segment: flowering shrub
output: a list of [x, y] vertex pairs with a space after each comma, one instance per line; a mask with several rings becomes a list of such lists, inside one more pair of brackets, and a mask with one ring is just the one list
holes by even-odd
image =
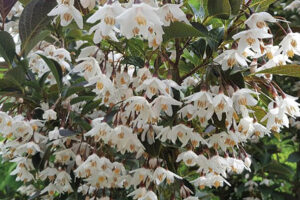
[[[282, 128], [289, 127], [289, 118], [300, 117], [299, 103], [296, 98], [285, 93], [273, 79], [273, 74], [300, 77], [300, 66], [293, 63], [293, 58], [300, 55], [300, 34], [290, 29], [288, 20], [262, 11], [269, 6], [259, 1], [224, 0], [182, 1], [183, 2], [146, 0], [97, 2], [93, 0], [35, 0], [21, 2], [0, 0], [0, 10], [3, 30], [0, 34], [0, 53], [8, 69], [0, 81], [1, 108], [0, 117], [0, 131], [2, 139], [0, 150], [3, 161], [17, 163], [11, 175], [16, 175], [16, 180], [24, 183], [18, 191], [31, 198], [54, 199], [66, 199], [70, 197], [78, 199], [137, 199], [141, 200], [174, 199], [196, 200], [200, 192], [208, 188], [218, 188], [231, 184], [226, 179], [234, 173], [240, 174], [246, 170], [251, 172], [251, 156], [244, 149], [245, 144], [263, 137], [279, 134]], [[277, 27], [283, 36], [273, 35]], [[295, 9], [295, 2], [286, 8]]]

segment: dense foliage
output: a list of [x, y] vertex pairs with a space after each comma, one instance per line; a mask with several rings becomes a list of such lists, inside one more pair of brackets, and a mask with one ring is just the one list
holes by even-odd
[[299, 136], [300, 122], [296, 121], [300, 115], [298, 99], [300, 86], [297, 82], [300, 76], [300, 15], [300, 1], [248, 0], [188, 0], [180, 1], [132, 0], [128, 1], [62, 0], [0, 0], [1, 27], [0, 36], [0, 132], [0, 153], [2, 163], [0, 169], [4, 179], [0, 182], [0, 199], [117, 199], [162, 200], [183, 199], [187, 200], [206, 199], [300, 199], [300, 156]]

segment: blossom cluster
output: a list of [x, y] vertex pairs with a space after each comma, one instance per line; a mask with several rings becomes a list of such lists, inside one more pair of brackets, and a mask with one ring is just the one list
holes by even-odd
[[[300, 117], [299, 103], [296, 98], [286, 94], [279, 88], [273, 86], [272, 77], [266, 74], [256, 76], [269, 83], [268, 89], [272, 92], [265, 110], [261, 108], [264, 116], [260, 117], [256, 112], [260, 104], [262, 94], [257, 87], [250, 85], [244, 88], [221, 80], [217, 83], [211, 84], [203, 78], [190, 76], [181, 82], [170, 78], [164, 79], [153, 72], [153, 67], [148, 64], [141, 68], [131, 65], [122, 64], [125, 55], [112, 51], [107, 54], [98, 46], [77, 47], [81, 51], [72, 60], [72, 54], [65, 48], [55, 46], [44, 41], [39, 44], [39, 50], [32, 51], [29, 56], [29, 67], [33, 74], [41, 79], [46, 74], [46, 83], [51, 86], [56, 84], [55, 78], [42, 56], [56, 61], [62, 69], [64, 85], [71, 86], [73, 77], [80, 77], [85, 80], [84, 89], [90, 89], [95, 96], [92, 101], [100, 101], [99, 106], [84, 116], [90, 120], [91, 130], [68, 136], [61, 134], [66, 132], [64, 120], [60, 118], [61, 112], [57, 107], [57, 102], [41, 102], [39, 109], [43, 111], [42, 119], [33, 119], [19, 113], [15, 115], [0, 111], [0, 127], [1, 137], [5, 138], [0, 145], [0, 152], [3, 159], [16, 163], [16, 169], [10, 174], [17, 176], [16, 180], [25, 183], [19, 190], [30, 196], [39, 190], [34, 183], [41, 181], [47, 184], [40, 191], [43, 199], [52, 199], [62, 194], [76, 192], [92, 199], [108, 200], [114, 189], [126, 189], [126, 196], [141, 200], [157, 200], [160, 187], [177, 186], [179, 196], [186, 200], [194, 200], [198, 199], [190, 188], [184, 184], [185, 178], [171, 165], [182, 165], [195, 169], [196, 178], [189, 181], [200, 189], [231, 185], [226, 179], [232, 173], [242, 174], [245, 170], [250, 171], [251, 159], [244, 149], [244, 144], [279, 131], [284, 127], [289, 127], [289, 118]], [[94, 0], [81, 0], [82, 7], [91, 10], [98, 8], [86, 22], [95, 24], [88, 33], [94, 32], [94, 44], [107, 39], [118, 41], [119, 37], [123, 36], [129, 39], [135, 36], [147, 39], [150, 47], [157, 48], [163, 41], [163, 26], [169, 26], [172, 22], [179, 21], [190, 24], [179, 4], [166, 4], [161, 6], [153, 1], [131, 2], [123, 5], [116, 1], [109, 1], [100, 7]], [[273, 36], [267, 23], [278, 23], [277, 19], [265, 12], [252, 14], [245, 22], [247, 29], [233, 36], [235, 42], [214, 59], [223, 71], [230, 70], [234, 67], [244, 67], [253, 73], [291, 62], [294, 55], [300, 55], [300, 33], [288, 32], [277, 47], [272, 41]], [[74, 0], [59, 0], [58, 5], [48, 15], [59, 17], [62, 26], [68, 26], [73, 19], [82, 30], [84, 24], [81, 13], [74, 7]], [[60, 102], [65, 111], [80, 114], [86, 102], [69, 103], [80, 96], [74, 94]], [[166, 150], [174, 155], [174, 160], [164, 159], [162, 151]], [[38, 167], [34, 166], [36, 156], [43, 158], [47, 155], [47, 159], [40, 162]], [[56, 124], [52, 130], [46, 128], [50, 124]], [[100, 191], [103, 195], [98, 199]], [[156, 149], [157, 143], [161, 148]], [[75, 181], [78, 187], [74, 187]]]
[[[99, 6], [97, 11], [87, 19], [87, 23], [97, 23], [89, 30], [89, 34], [95, 33], [93, 39], [94, 43], [99, 43], [103, 39], [110, 39], [114, 41], [118, 41], [116, 34], [121, 35], [129, 39], [135, 36], [139, 36], [148, 41], [150, 47], [157, 48], [161, 43], [164, 32], [162, 26], [169, 26], [172, 22], [181, 21], [189, 24], [185, 14], [180, 8], [181, 4], [164, 4], [160, 8], [156, 1], [130, 1], [125, 5], [121, 5], [118, 1], [114, 1], [109, 0], [104, 6]], [[48, 15], [51, 16], [60, 16], [60, 21], [62, 26], [67, 26], [74, 20], [81, 30], [83, 27], [83, 19], [81, 14], [74, 6], [74, 0], [58, 0], [58, 6], [53, 9]], [[95, 0], [86, 0], [81, 2], [83, 7], [92, 10], [96, 5]]]

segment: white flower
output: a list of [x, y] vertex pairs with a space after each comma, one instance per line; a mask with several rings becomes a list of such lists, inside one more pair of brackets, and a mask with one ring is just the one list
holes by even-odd
[[51, 183], [41, 191], [42, 194], [46, 192], [48, 192], [49, 195], [52, 196], [56, 193], [54, 192], [58, 192], [59, 190], [56, 186], [55, 184]]
[[177, 179], [182, 179], [181, 177], [177, 175], [172, 172], [161, 167], [160, 167], [156, 168], [156, 169], [153, 174], [153, 178], [158, 186], [160, 184], [166, 179], [168, 184], [170, 184], [174, 182], [174, 177], [179, 178]]
[[57, 113], [52, 109], [48, 109], [50, 110], [46, 110], [43, 115], [43, 117], [42, 115], [43, 119], [48, 120], [46, 121], [55, 120], [57, 119]]
[[141, 200], [158, 200], [158, 199], [156, 195], [153, 191], [149, 191], [142, 197], [138, 199]]
[[222, 66], [222, 70], [226, 70], [231, 69], [235, 66], [233, 65], [239, 64], [242, 66], [248, 66], [247, 62], [247, 59], [241, 55], [239, 51], [234, 49], [230, 49], [232, 50], [226, 50], [221, 54], [214, 59], [214, 61], [218, 63]]
[[286, 94], [285, 93], [283, 97], [279, 97], [277, 101], [279, 105], [284, 111], [284, 112], [292, 117], [300, 117], [300, 109], [299, 107], [300, 105], [296, 100], [299, 98], [291, 96]]
[[136, 91], [139, 92], [145, 90], [146, 90], [146, 96], [150, 99], [155, 95], [161, 94], [162, 95], [168, 95], [167, 91], [166, 90], [167, 86], [159, 79], [155, 77], [147, 79], [146, 79], [140, 86], [136, 88]]
[[102, 74], [98, 63], [96, 59], [92, 57], [87, 57], [85, 58], [81, 58], [76, 60], [77, 62], [84, 61], [74, 67], [73, 72], [77, 72], [81, 75], [88, 81], [89, 81], [97, 76]]
[[277, 20], [270, 14], [266, 12], [260, 12], [258, 13], [253, 13], [244, 23], [251, 29], [257, 29], [255, 28], [264, 29], [268, 29], [267, 26], [266, 21], [269, 22], [275, 23]]
[[225, 93], [221, 92], [213, 98], [213, 102], [214, 110], [217, 116], [219, 121], [223, 120], [222, 119], [222, 113], [227, 112], [231, 109], [233, 108], [233, 104], [232, 99], [225, 95], [223, 94]]
[[145, 181], [149, 181], [152, 180], [152, 174], [153, 174], [151, 170], [144, 168], [140, 168], [130, 171], [130, 173], [134, 173], [131, 181], [131, 184], [135, 186], [141, 183], [145, 183]]
[[70, 162], [70, 160], [75, 160], [76, 156], [72, 150], [70, 149], [66, 149], [61, 151], [57, 151], [54, 153], [55, 157], [55, 162], [62, 163], [62, 164], [66, 164]]
[[85, 8], [89, 8], [87, 9], [91, 10], [95, 7], [96, 3], [96, 0], [80, 0], [80, 2], [84, 9]]
[[159, 8], [158, 13], [158, 14], [165, 26], [169, 26], [171, 22], [181, 21], [186, 23], [189, 24], [190, 24], [186, 17], [185, 13], [179, 8], [183, 5], [181, 4], [166, 4]]
[[273, 36], [260, 29], [256, 28], [258, 29], [252, 29], [244, 31], [243, 31], [232, 36], [234, 40], [238, 40], [239, 38], [238, 45], [238, 51], [240, 52], [244, 52], [244, 51], [247, 47], [251, 47], [256, 53], [260, 53], [261, 51], [260, 47], [260, 43], [259, 39], [272, 38]]
[[147, 189], [144, 187], [140, 187], [136, 189], [135, 190], [126, 196], [131, 197], [131, 195], [133, 199], [139, 199], [144, 196], [147, 192]]
[[290, 32], [292, 33], [288, 33], [280, 43], [279, 45], [280, 47], [279, 51], [291, 58], [293, 58], [295, 54], [298, 55], [300, 55], [300, 33], [296, 33]]
[[173, 115], [173, 111], [172, 106], [181, 106], [182, 104], [182, 103], [176, 100], [169, 96], [160, 95], [151, 103], [153, 106], [154, 111], [159, 115], [161, 111], [165, 112], [168, 116], [172, 116]]
[[300, 1], [299, 0], [296, 0], [292, 1], [289, 5], [284, 8], [284, 10], [291, 10], [292, 11], [297, 10], [299, 13], [300, 9]]
[[183, 152], [179, 154], [176, 160], [176, 162], [180, 162], [182, 159], [183, 161], [185, 164], [185, 165], [190, 166], [195, 166], [197, 162], [198, 157], [197, 154], [196, 154], [192, 151], [191, 150], [189, 151]]
[[244, 161], [245, 166], [250, 169], [251, 163], [252, 162], [251, 159], [247, 156]]
[[47, 177], [50, 181], [54, 181], [54, 179], [56, 175], [57, 173], [58, 175], [58, 170], [56, 168], [52, 168], [48, 167], [47, 168], [40, 172], [39, 176], [41, 180], [44, 180], [42, 181], [46, 180]]
[[58, 5], [54, 8], [48, 13], [48, 16], [55, 16], [60, 15], [61, 24], [62, 26], [66, 26], [70, 24], [73, 19], [74, 19], [80, 29], [84, 28], [83, 27], [83, 21], [81, 13], [74, 7], [74, 0], [58, 0]]
[[257, 122], [256, 121], [253, 125], [254, 128], [253, 133], [256, 137], [264, 137], [266, 135], [270, 136], [270, 131], [264, 126]]
[[128, 39], [129, 39], [137, 35], [141, 35], [142, 37], [146, 39], [150, 36], [154, 34], [160, 36], [163, 34], [162, 25], [163, 24], [160, 19], [156, 13], [154, 8], [144, 3], [139, 3], [141, 4], [135, 4], [130, 8], [126, 10], [116, 18], [117, 21], [120, 25], [120, 32]]
[[33, 142], [29, 142], [27, 143], [22, 145], [17, 148], [17, 152], [21, 155], [26, 152], [29, 155], [34, 155], [38, 152], [42, 152], [41, 151], [40, 147], [35, 143]]
[[111, 39], [115, 41], [119, 41], [118, 40], [115, 35], [114, 28], [115, 30], [116, 17], [122, 13], [125, 10], [118, 1], [113, 2], [115, 3], [110, 4], [106, 4], [98, 9], [87, 21], [89, 23], [94, 23], [98, 20], [101, 20], [101, 22], [91, 28], [89, 32], [90, 34], [95, 31], [94, 39], [94, 43], [99, 43], [102, 39], [103, 38], [109, 37]]

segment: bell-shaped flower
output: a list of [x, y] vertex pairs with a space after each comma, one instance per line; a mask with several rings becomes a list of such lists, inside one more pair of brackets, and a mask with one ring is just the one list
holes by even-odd
[[198, 163], [197, 162], [198, 157], [196, 153], [190, 150], [189, 151], [183, 152], [179, 154], [176, 160], [176, 162], [178, 162], [182, 161], [186, 164], [184, 165], [190, 166], [194, 166]]
[[244, 67], [247, 66], [248, 66], [247, 61], [248, 61], [246, 57], [242, 56], [239, 51], [235, 49], [230, 49], [232, 50], [226, 50], [221, 54], [214, 59], [214, 61], [218, 63], [222, 66], [222, 70], [226, 70], [231, 69], [236, 65], [238, 64]]
[[58, 0], [58, 5], [54, 8], [48, 13], [48, 16], [55, 16], [59, 15], [60, 16], [61, 24], [62, 26], [66, 26], [70, 24], [72, 21], [74, 19], [79, 28], [82, 29], [83, 27], [83, 19], [81, 14], [74, 6], [74, 0]]
[[185, 13], [179, 8], [183, 5], [181, 4], [166, 4], [161, 7], [160, 7], [158, 11], [157, 11], [159, 16], [161, 20], [164, 24], [164, 26], [168, 26], [172, 23], [178, 21], [184, 22], [188, 24], [190, 24], [186, 17]]
[[89, 8], [87, 9], [91, 10], [95, 7], [96, 3], [96, 0], [80, 0], [80, 2], [84, 9], [85, 8]]
[[170, 96], [167, 96], [161, 95], [156, 98], [155, 99], [151, 104], [153, 105], [152, 107], [158, 116], [161, 112], [161, 111], [165, 112], [168, 116], [172, 116], [173, 114], [173, 110], [172, 106], [181, 106], [182, 104], [182, 103], [174, 99]]
[[292, 33], [288, 33], [280, 43], [279, 45], [280, 47], [279, 51], [291, 58], [293, 58], [295, 54], [296, 55], [300, 55], [300, 33], [296, 33], [290, 32]]
[[278, 21], [270, 14], [266, 12], [261, 12], [257, 13], [253, 13], [245, 22], [246, 25], [251, 29], [257, 29], [257, 28], [265, 30], [267, 33], [268, 28], [266, 22], [276, 23], [274, 22]]
[[256, 53], [261, 53], [260, 42], [259, 38], [260, 39], [272, 38], [273, 36], [272, 34], [266, 33], [266, 32], [262, 30], [257, 28], [258, 29], [254, 29], [246, 30], [236, 34], [233, 36], [231, 37], [235, 40], [239, 40], [238, 43], [238, 51], [240, 52], [244, 52], [244, 51], [247, 47], [251, 47]]
[[[149, 35], [153, 34], [153, 27], [158, 26], [162, 26], [163, 24], [156, 12], [155, 13], [156, 9], [144, 3], [139, 3], [141, 4], [133, 4], [132, 7], [131, 7], [126, 10], [116, 18], [117, 21], [120, 26], [120, 32], [128, 39], [129, 39], [137, 35], [141, 35], [141, 36], [146, 39], [150, 36]], [[161, 27], [160, 30], [162, 30]], [[158, 34], [158, 32], [155, 33]]]

